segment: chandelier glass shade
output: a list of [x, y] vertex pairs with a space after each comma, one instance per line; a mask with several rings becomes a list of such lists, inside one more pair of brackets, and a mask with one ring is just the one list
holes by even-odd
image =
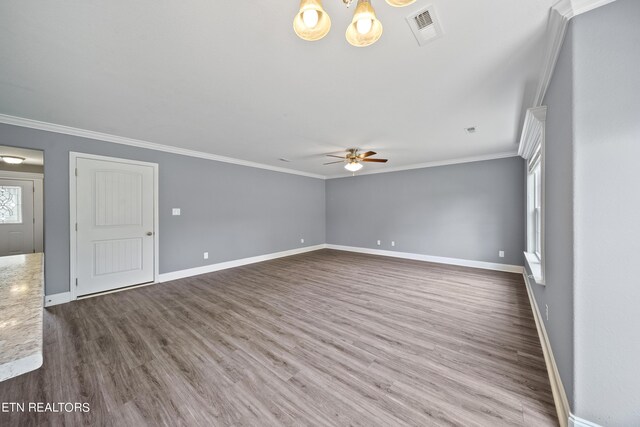
[[[346, 31], [346, 39], [352, 45], [358, 47], [363, 47], [371, 45], [381, 38], [383, 27], [381, 23], [377, 18], [375, 11], [371, 4], [371, 0], [357, 0], [357, 5], [351, 22]], [[321, 39], [329, 32], [331, 25], [331, 21], [328, 15], [323, 8], [320, 0], [301, 0], [300, 5], [300, 9], [293, 22], [294, 30], [299, 37], [308, 41], [313, 41]], [[412, 4], [416, 0], [385, 0], [388, 4], [394, 7], [403, 7]], [[342, 0], [348, 8], [355, 0]]]
[[407, 6], [415, 2], [417, 0], [386, 0], [386, 2], [390, 5], [394, 7], [402, 7]]
[[324, 37], [329, 31], [331, 27], [331, 21], [328, 15], [323, 8], [320, 0], [301, 0], [299, 12], [295, 17], [293, 23], [294, 30], [299, 37], [308, 41], [315, 41]]
[[383, 30], [382, 24], [377, 18], [374, 10], [369, 0], [359, 0], [351, 23], [346, 31], [346, 40], [352, 45], [358, 47], [366, 47], [376, 42], [381, 37]]

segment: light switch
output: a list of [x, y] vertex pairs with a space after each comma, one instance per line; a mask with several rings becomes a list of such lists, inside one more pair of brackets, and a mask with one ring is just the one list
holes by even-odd
[[180, 216], [181, 214], [181, 209], [179, 208], [173, 208], [172, 211], [172, 215], [175, 216]]

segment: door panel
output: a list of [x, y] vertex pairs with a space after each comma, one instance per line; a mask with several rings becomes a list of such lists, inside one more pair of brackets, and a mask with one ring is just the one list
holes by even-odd
[[108, 171], [100, 170], [95, 172], [95, 226], [113, 226], [142, 225], [143, 221], [142, 202], [141, 194], [142, 194], [143, 177], [141, 173], [131, 173], [120, 171]]
[[142, 253], [143, 239], [139, 238], [133, 239], [126, 239], [102, 241], [96, 241], [93, 248], [94, 258], [94, 275], [98, 276], [120, 272], [125, 272], [142, 269]]
[[76, 182], [77, 248], [77, 275], [78, 281], [76, 294], [80, 296], [154, 281], [154, 175], [152, 166], [139, 165], [110, 161], [79, 158], [76, 160], [77, 174]]
[[0, 256], [34, 253], [34, 181], [18, 180], [0, 179]]

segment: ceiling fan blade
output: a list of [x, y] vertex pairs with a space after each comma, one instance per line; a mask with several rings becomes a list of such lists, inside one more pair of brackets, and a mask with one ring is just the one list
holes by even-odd
[[322, 165], [327, 165], [339, 163], [343, 163], [343, 160], [339, 160], [341, 161], [337, 161], [325, 163]]
[[372, 162], [385, 163], [389, 160], [387, 159], [372, 159], [366, 158], [361, 160], [363, 162]]
[[356, 157], [363, 159], [367, 157], [369, 157], [378, 153], [372, 151], [368, 151], [368, 152], [360, 154]]
[[328, 155], [325, 156], [329, 157], [333, 157], [343, 159], [346, 157], [344, 156]]

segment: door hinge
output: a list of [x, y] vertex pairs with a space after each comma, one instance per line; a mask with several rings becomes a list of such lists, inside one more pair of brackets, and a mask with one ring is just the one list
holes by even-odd
[[75, 175], [77, 178], [78, 174], [78, 170], [79, 169], [75, 168]]
[[75, 285], [77, 288], [78, 284], [78, 280], [76, 277], [75, 281]]
[[78, 231], [78, 225], [76, 221], [75, 226], [75, 231]]

